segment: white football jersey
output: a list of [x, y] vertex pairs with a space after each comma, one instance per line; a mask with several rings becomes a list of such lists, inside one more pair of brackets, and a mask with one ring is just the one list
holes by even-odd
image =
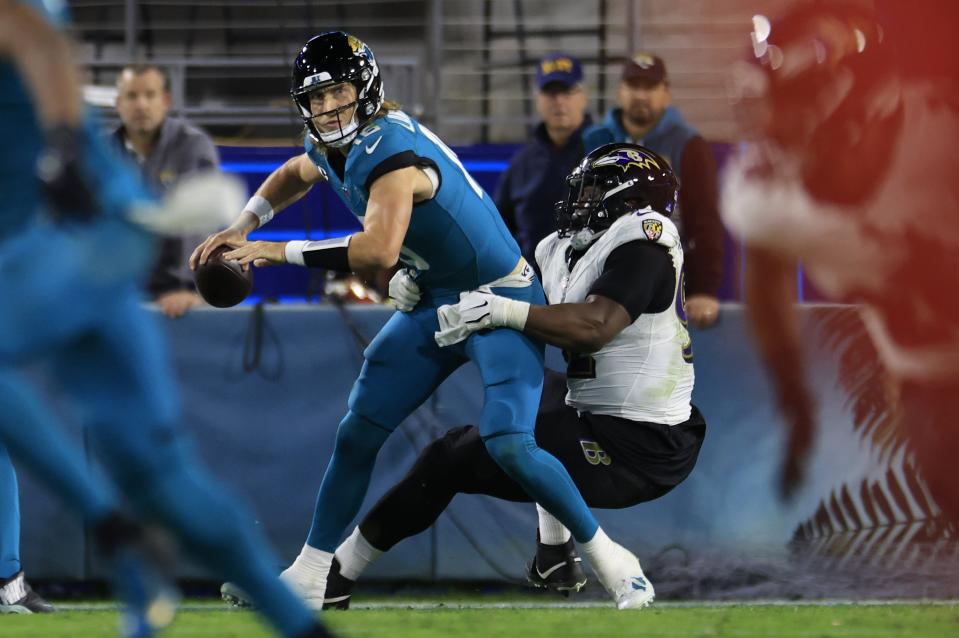
[[[566, 257], [571, 238], [559, 238], [555, 232], [543, 239], [536, 248], [536, 259], [541, 271], [546, 295], [551, 304], [584, 302], [593, 284], [602, 275], [606, 260], [615, 248], [635, 240], [651, 241], [666, 247], [672, 259], [675, 275], [674, 303], [664, 312], [642, 315], [593, 355], [566, 355], [579, 358], [576, 366], [571, 365], [566, 403], [580, 411], [670, 425], [681, 423], [690, 418], [694, 377], [690, 336], [685, 321], [683, 282], [683, 254], [677, 228], [668, 218], [648, 209], [618, 218], [575, 264], [570, 273]], [[584, 371], [578, 375], [573, 369]]]
[[862, 317], [886, 369], [902, 379], [954, 378], [959, 372], [959, 327], [955, 318], [959, 305], [952, 302], [959, 242], [959, 182], [955, 173], [959, 118], [954, 107], [950, 108], [928, 85], [906, 85], [901, 94], [905, 114], [897, 142], [888, 158], [888, 169], [882, 183], [862, 206], [844, 207], [815, 200], [804, 190], [797, 167], [781, 162], [774, 178], [754, 178], [749, 171], [751, 149], [733, 159], [722, 177], [722, 218], [730, 232], [740, 239], [802, 261], [808, 275], [820, 290], [835, 298], [863, 302]]

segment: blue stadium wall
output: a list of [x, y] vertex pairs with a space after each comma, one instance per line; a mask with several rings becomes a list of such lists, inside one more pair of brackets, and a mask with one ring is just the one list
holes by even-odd
[[[812, 458], [810, 479], [794, 500], [783, 504], [776, 492], [776, 469], [781, 453], [782, 429], [768, 386], [748, 339], [741, 306], [726, 304], [718, 327], [693, 333], [697, 375], [694, 400], [708, 420], [708, 433], [697, 467], [680, 487], [657, 501], [621, 511], [596, 511], [611, 536], [633, 548], [655, 576], [661, 594], [708, 596], [705, 583], [731, 583], [750, 595], [809, 595], [825, 587], [860, 587], [863, 580], [851, 567], [874, 569], [884, 577], [883, 595], [931, 595], [929, 566], [956, 570], [956, 545], [944, 544], [937, 511], [900, 446], [873, 425], [883, 406], [866, 406], [846, 391], [842, 367], [852, 362], [855, 386], [874, 384], [875, 363], [855, 350], [864, 337], [855, 311], [842, 307], [802, 307], [811, 381], [816, 391], [821, 427]], [[309, 528], [314, 501], [365, 345], [392, 313], [385, 307], [355, 306], [268, 305], [224, 310], [203, 309], [178, 320], [161, 319], [170, 340], [183, 397], [183, 424], [214, 473], [251, 504], [254, 521], [274, 543], [284, 564], [296, 556]], [[524, 565], [535, 544], [534, 506], [460, 494], [434, 528], [401, 543], [370, 570], [369, 578], [393, 580], [522, 580]], [[103, 576], [86, 536], [71, 513], [28, 476], [22, 473], [23, 563], [32, 578], [81, 579]], [[476, 369], [467, 364], [446, 381], [436, 394], [395, 432], [379, 455], [364, 511], [408, 470], [419, 449], [450, 427], [477, 422], [483, 391]], [[796, 540], [810, 543], [816, 556], [842, 564], [841, 576], [811, 580], [804, 573], [809, 560], [795, 561]], [[922, 594], [911, 580], [890, 577], [899, 559], [922, 560]], [[50, 399], [69, 420], [70, 408], [51, 387]], [[177, 572], [184, 577], [208, 576], [186, 563]], [[562, 368], [559, 352], [550, 351], [548, 365]], [[932, 542], [933, 551], [915, 549], [921, 540]], [[798, 582], [796, 593], [783, 587]], [[43, 369], [31, 371], [44, 381]]]
[[[251, 235], [257, 239], [283, 241], [294, 239], [320, 239], [348, 234], [360, 228], [358, 222], [326, 183], [315, 186], [307, 196], [276, 217], [266, 226]], [[257, 271], [251, 303], [263, 300], [310, 302], [321, 300], [324, 280], [321, 272], [311, 271], [293, 266], [283, 266]], [[225, 147], [219, 147], [223, 169], [244, 178], [251, 194], [269, 173], [302, 149], [297, 147]], [[464, 166], [489, 194], [493, 195], [500, 177], [519, 145], [477, 145], [454, 148]], [[725, 238], [724, 279], [718, 296], [725, 300], [740, 300], [741, 249], [727, 234]], [[713, 144], [714, 152], [720, 166], [732, 148], [726, 144]]]

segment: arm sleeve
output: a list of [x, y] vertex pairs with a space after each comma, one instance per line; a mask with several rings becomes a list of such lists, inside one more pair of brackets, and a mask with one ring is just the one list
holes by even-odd
[[688, 293], [716, 295], [721, 283], [724, 233], [719, 214], [718, 199], [718, 182], [716, 162], [709, 144], [699, 135], [689, 140], [683, 152], [681, 163], [681, 187], [679, 198], [683, 232], [686, 246], [685, 259]]
[[613, 250], [607, 258], [601, 275], [593, 284], [588, 294], [606, 297], [622, 305], [634, 322], [641, 314], [662, 312], [669, 308], [673, 301], [673, 294], [675, 287], [675, 274], [671, 258], [665, 247], [643, 240], [636, 240], [624, 244]]
[[[373, 183], [382, 176], [390, 172], [413, 166], [425, 167], [430, 166], [436, 170], [438, 176], [442, 179], [442, 176], [435, 163], [431, 159], [418, 156], [411, 150], [405, 150], [386, 158], [374, 166], [367, 175], [364, 186], [367, 191], [369, 191]], [[437, 189], [441, 187], [441, 182]]]

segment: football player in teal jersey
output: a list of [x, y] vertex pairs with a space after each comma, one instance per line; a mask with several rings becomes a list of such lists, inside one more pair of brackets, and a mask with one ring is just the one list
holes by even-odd
[[175, 384], [158, 327], [140, 307], [139, 279], [152, 263], [152, 237], [137, 219], [149, 210], [162, 217], [132, 169], [110, 154], [81, 108], [80, 85], [69, 42], [59, 28], [66, 16], [61, 2], [50, 0], [0, 2], [0, 140], [0, 205], [0, 339], [0, 439], [12, 454], [55, 488], [84, 518], [103, 547], [114, 550], [120, 588], [137, 614], [125, 626], [134, 637], [152, 635], [155, 606], [138, 595], [142, 572], [123, 549], [136, 540], [140, 528], [118, 517], [114, 490], [88, 474], [83, 452], [67, 442], [52, 411], [18, 370], [20, 364], [38, 361], [49, 364], [57, 383], [73, 398], [77, 415], [114, 483], [141, 517], [167, 526], [198, 560], [222, 577], [241, 578], [281, 635], [300, 638], [329, 635], [287, 587], [276, 587], [272, 557], [242, 509], [202, 469], [177, 425], [178, 407]]
[[[570, 529], [621, 608], [640, 607], [650, 603], [652, 591], [633, 585], [643, 575], [636, 557], [610, 540], [600, 528], [561, 462], [538, 446], [532, 434], [543, 381], [543, 344], [511, 328], [483, 331], [445, 348], [436, 342], [438, 306], [457, 302], [461, 293], [482, 288], [506, 297], [513, 324], [522, 323], [530, 305], [546, 301], [541, 287], [488, 195], [468, 174], [453, 152], [430, 130], [384, 100], [381, 72], [369, 47], [348, 33], [328, 32], [310, 39], [294, 60], [292, 97], [307, 127], [304, 153], [286, 162], [266, 179], [231, 228], [209, 237], [191, 256], [192, 267], [205, 262], [214, 249], [225, 244], [234, 248], [224, 256], [244, 264], [291, 263], [343, 272], [366, 272], [403, 264], [390, 286], [396, 297], [404, 290], [418, 290], [422, 299], [394, 314], [365, 352], [365, 362], [348, 401], [348, 410], [337, 431], [334, 451], [319, 491], [312, 527], [299, 557], [281, 576], [318, 609], [322, 607], [333, 553], [366, 494], [376, 455], [388, 436], [458, 367], [471, 360], [479, 367], [486, 394], [478, 431], [493, 460], [537, 501]], [[248, 242], [248, 234], [325, 179], [363, 224], [363, 230], [346, 237], [320, 241]], [[239, 595], [228, 583], [224, 595]]]

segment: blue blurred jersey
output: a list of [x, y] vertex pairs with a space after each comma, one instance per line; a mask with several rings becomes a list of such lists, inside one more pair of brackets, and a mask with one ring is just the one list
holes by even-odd
[[433, 198], [415, 205], [400, 256], [401, 262], [419, 273], [416, 281], [437, 301], [501, 278], [512, 272], [520, 258], [520, 251], [488, 194], [468, 174], [456, 156], [436, 135], [401, 111], [389, 111], [386, 115], [375, 118], [359, 134], [351, 145], [344, 166], [338, 150], [330, 150], [328, 155], [308, 138], [305, 144], [308, 155], [325, 174], [331, 186], [362, 223], [369, 198], [371, 185], [381, 176], [389, 172], [410, 166], [435, 169], [439, 177], [439, 186]]
[[[22, 227], [29, 218], [29, 213], [35, 208], [39, 193], [35, 173], [36, 163], [43, 145], [43, 137], [40, 125], [35, 115], [32, 101], [25, 86], [13, 64], [8, 60], [0, 59], [0, 139], [3, 143], [0, 147], [0, 190], [4, 195], [0, 200], [0, 238]], [[66, 19], [66, 10], [62, 2], [34, 0], [21, 0], [22, 4], [31, 6], [54, 25], [61, 25]]]
[[[36, 165], [44, 144], [44, 133], [37, 117], [32, 99], [25, 84], [11, 61], [0, 59], [0, 141], [0, 194], [0, 241], [22, 229], [42, 210], [39, 185], [36, 175]], [[86, 117], [83, 124], [83, 138], [84, 166], [88, 172], [86, 176], [98, 196], [101, 215], [120, 215], [136, 202], [151, 199], [135, 167], [131, 167], [104, 144], [92, 118]], [[31, 6], [52, 24], [59, 27], [67, 20], [67, 14], [64, 3], [57, 0], [21, 0], [23, 4]]]

